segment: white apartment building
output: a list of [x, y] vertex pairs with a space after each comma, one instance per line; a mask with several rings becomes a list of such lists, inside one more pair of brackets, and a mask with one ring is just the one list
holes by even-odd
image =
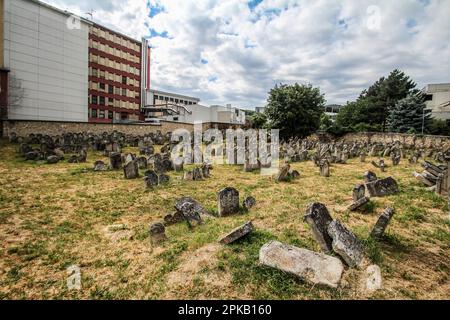
[[89, 21], [35, 0], [4, 0], [3, 48], [4, 62], [4, 67], [9, 69], [9, 93], [8, 118], [12, 120], [32, 120], [88, 122], [88, 43]]
[[423, 88], [423, 92], [425, 93], [426, 107], [432, 111], [432, 116], [437, 119], [446, 120], [450, 120], [450, 83], [444, 83], [440, 84], [429, 84]]

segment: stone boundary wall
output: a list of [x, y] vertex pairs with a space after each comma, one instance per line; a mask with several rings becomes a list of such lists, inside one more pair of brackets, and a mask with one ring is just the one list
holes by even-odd
[[396, 141], [400, 141], [403, 144], [410, 147], [441, 148], [445, 149], [450, 148], [450, 136], [424, 135], [405, 134], [399, 133], [391, 133], [369, 132], [363, 132], [359, 133], [350, 133], [336, 140], [341, 141], [351, 142], [358, 141], [372, 143], [391, 143]]
[[[1, 137], [9, 137], [12, 132], [20, 136], [27, 136], [32, 133], [53, 136], [59, 135], [70, 132], [88, 132], [96, 134], [100, 134], [104, 132], [111, 132], [115, 131], [133, 135], [144, 135], [150, 133], [159, 131], [163, 134], [174, 131], [179, 128], [183, 128], [193, 132], [195, 125], [187, 123], [182, 123], [166, 121], [161, 121], [161, 125], [139, 124], [113, 124], [74, 122], [30, 121], [16, 120], [2, 121], [3, 129], [1, 133]], [[240, 125], [220, 123], [202, 123], [203, 131], [212, 128], [224, 129], [227, 128], [239, 128]]]

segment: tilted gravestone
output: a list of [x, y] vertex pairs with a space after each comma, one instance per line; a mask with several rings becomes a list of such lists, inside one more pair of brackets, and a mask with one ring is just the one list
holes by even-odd
[[192, 227], [199, 224], [203, 224], [202, 216], [208, 216], [207, 212], [199, 202], [190, 197], [183, 197], [177, 200], [175, 204], [175, 208], [178, 212], [182, 213], [189, 226]]
[[372, 182], [378, 180], [377, 176], [374, 172], [370, 171], [366, 171], [364, 174], [364, 182], [367, 183]]
[[224, 244], [228, 244], [233, 242], [247, 235], [254, 230], [253, 223], [250, 221], [234, 229], [224, 236], [219, 239], [219, 243]]
[[329, 213], [325, 205], [320, 203], [313, 203], [308, 206], [304, 215], [305, 220], [311, 228], [313, 233], [314, 237], [319, 244], [323, 251], [328, 252], [332, 252], [332, 240], [327, 231], [328, 225], [332, 222], [332, 218]]
[[219, 216], [225, 216], [239, 212], [239, 203], [240, 205], [239, 197], [239, 193], [235, 188], [231, 187], [229, 187], [222, 189], [218, 194], [218, 210]]
[[395, 212], [393, 208], [387, 207], [384, 211], [380, 216], [375, 225], [371, 233], [371, 237], [378, 239], [381, 238], [386, 228]]
[[126, 162], [124, 166], [123, 167], [124, 173], [124, 177], [127, 179], [135, 179], [139, 177], [139, 169], [138, 164], [136, 160], [133, 160]]
[[328, 226], [327, 230], [329, 235], [333, 239], [332, 244], [332, 248], [335, 253], [339, 254], [350, 267], [360, 266], [363, 261], [364, 255], [364, 250], [363, 246], [354, 234], [349, 230], [341, 223], [337, 220], [333, 220]]

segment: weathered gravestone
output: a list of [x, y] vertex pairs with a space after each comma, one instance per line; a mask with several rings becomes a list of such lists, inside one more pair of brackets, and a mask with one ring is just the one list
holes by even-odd
[[99, 160], [94, 163], [94, 169], [92, 170], [97, 171], [107, 171], [108, 169], [108, 168], [104, 162], [100, 160]]
[[157, 244], [162, 242], [166, 240], [167, 238], [166, 234], [165, 233], [165, 228], [164, 224], [160, 222], [156, 222], [151, 225], [150, 226], [149, 230], [152, 244]]
[[183, 180], [192, 181], [194, 180], [193, 171], [186, 171], [185, 173], [184, 171]]
[[144, 174], [145, 175], [144, 180], [145, 184], [147, 188], [153, 188], [153, 187], [158, 185], [159, 181], [159, 178], [155, 171], [151, 170], [147, 170]]
[[112, 152], [109, 156], [110, 165], [110, 169], [115, 170], [120, 169], [122, 166], [122, 158], [120, 153], [116, 152]]
[[203, 180], [203, 176], [201, 168], [197, 167], [195, 168], [194, 168], [192, 172], [193, 174], [193, 180], [196, 181]]
[[59, 162], [59, 157], [54, 155], [50, 156], [48, 156], [46, 160], [48, 164], [55, 164]]
[[127, 162], [126, 162], [123, 168], [124, 172], [124, 177], [127, 179], [135, 179], [139, 177], [139, 169], [138, 164], [136, 160], [132, 160]]
[[381, 197], [391, 195], [399, 192], [398, 184], [397, 183], [392, 177], [388, 177], [388, 178], [376, 180], [376, 181], [366, 183], [365, 185], [370, 197]]
[[353, 201], [353, 202], [357, 202], [357, 201], [365, 196], [365, 188], [364, 184], [357, 184], [353, 189], [352, 197]]
[[333, 220], [328, 226], [327, 230], [329, 235], [333, 239], [332, 243], [332, 247], [333, 251], [340, 255], [344, 260], [350, 267], [360, 266], [363, 260], [364, 256], [364, 249], [362, 245], [355, 235], [342, 224], [337, 220]]
[[234, 229], [224, 236], [219, 239], [219, 242], [223, 244], [228, 244], [233, 242], [245, 236], [254, 230], [253, 223], [250, 221]]
[[254, 197], [250, 196], [246, 198], [245, 198], [243, 202], [243, 207], [247, 209], [247, 210], [253, 207], [256, 203], [256, 199]]
[[202, 216], [209, 216], [206, 210], [202, 207], [200, 203], [190, 197], [184, 197], [178, 200], [177, 200], [175, 204], [175, 208], [178, 212], [182, 213], [189, 226], [192, 227], [199, 224], [202, 224], [203, 222]]
[[366, 171], [364, 174], [364, 179], [365, 183], [373, 182], [374, 181], [378, 180], [378, 179], [375, 173], [371, 171]]
[[378, 219], [371, 233], [371, 237], [375, 238], [376, 239], [380, 239], [382, 236], [391, 219], [394, 214], [394, 209], [389, 207], [385, 209]]
[[324, 285], [334, 288], [338, 287], [344, 270], [344, 266], [338, 258], [323, 254], [316, 253], [306, 249], [300, 248], [274, 241], [270, 241], [261, 247], [259, 254], [259, 260], [260, 264], [281, 270], [294, 275], [310, 283], [317, 285]]
[[290, 165], [289, 164], [285, 164], [282, 168], [278, 170], [278, 172], [275, 176], [275, 181], [279, 182], [284, 181], [288, 181], [290, 177], [289, 174], [290, 169]]
[[372, 292], [378, 290], [382, 288], [382, 283], [381, 270], [379, 266], [375, 265], [369, 265], [366, 270], [366, 274], [365, 289], [370, 292]]
[[219, 216], [225, 216], [239, 212], [239, 203], [240, 205], [239, 196], [239, 191], [232, 187], [228, 187], [223, 189], [218, 193], [218, 210]]
[[320, 171], [320, 175], [325, 177], [329, 177], [330, 176], [329, 163], [329, 162], [325, 160], [326, 161], [320, 161], [319, 165]]
[[367, 197], [363, 196], [363, 197], [353, 202], [348, 208], [349, 211], [354, 211], [366, 204], [371, 200]]
[[147, 169], [148, 165], [148, 162], [146, 157], [141, 156], [136, 159], [138, 166], [139, 169]]
[[308, 206], [304, 215], [304, 218], [312, 230], [314, 237], [319, 244], [323, 251], [328, 252], [332, 252], [332, 240], [327, 231], [328, 225], [332, 222], [332, 218], [329, 213], [325, 205], [320, 203], [313, 203]]
[[169, 176], [163, 173], [158, 176], [158, 181], [160, 185], [163, 184], [167, 184], [169, 182], [170, 178]]
[[163, 219], [164, 219], [164, 224], [167, 226], [178, 223], [184, 221], [185, 221], [185, 219], [182, 213], [177, 211], [176, 212], [165, 215]]

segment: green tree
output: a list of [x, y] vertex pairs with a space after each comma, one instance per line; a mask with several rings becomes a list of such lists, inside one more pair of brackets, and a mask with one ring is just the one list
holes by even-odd
[[391, 132], [410, 133], [422, 133], [422, 127], [424, 128], [423, 132], [428, 132], [431, 124], [431, 110], [427, 109], [422, 94], [412, 94], [397, 102], [397, 103], [390, 111], [387, 121], [388, 128]]
[[259, 129], [264, 128], [266, 127], [267, 123], [267, 117], [265, 113], [254, 113], [250, 118], [251, 123], [253, 128]]
[[323, 113], [321, 116], [320, 121], [320, 130], [324, 130], [327, 131], [333, 124], [333, 122], [331, 118], [327, 114]]
[[396, 69], [391, 72], [387, 78], [382, 77], [366, 90], [362, 92], [358, 100], [366, 100], [368, 104], [367, 112], [365, 116], [364, 123], [372, 125], [380, 125], [382, 131], [385, 131], [387, 119], [389, 112], [400, 100], [405, 98], [410, 94], [417, 93], [416, 84], [403, 72], [397, 69]]
[[273, 128], [280, 129], [280, 138], [285, 139], [292, 137], [305, 137], [318, 130], [320, 123], [320, 118], [324, 111], [324, 106], [325, 100], [323, 94], [321, 94], [319, 88], [313, 88], [311, 84], [305, 85], [296, 83], [292, 85], [281, 84], [276, 86], [269, 91], [268, 104], [265, 111], [268, 119], [269, 125]]
[[437, 119], [432, 119], [430, 126], [429, 131], [430, 134], [437, 135], [450, 136], [450, 126], [445, 120]]

